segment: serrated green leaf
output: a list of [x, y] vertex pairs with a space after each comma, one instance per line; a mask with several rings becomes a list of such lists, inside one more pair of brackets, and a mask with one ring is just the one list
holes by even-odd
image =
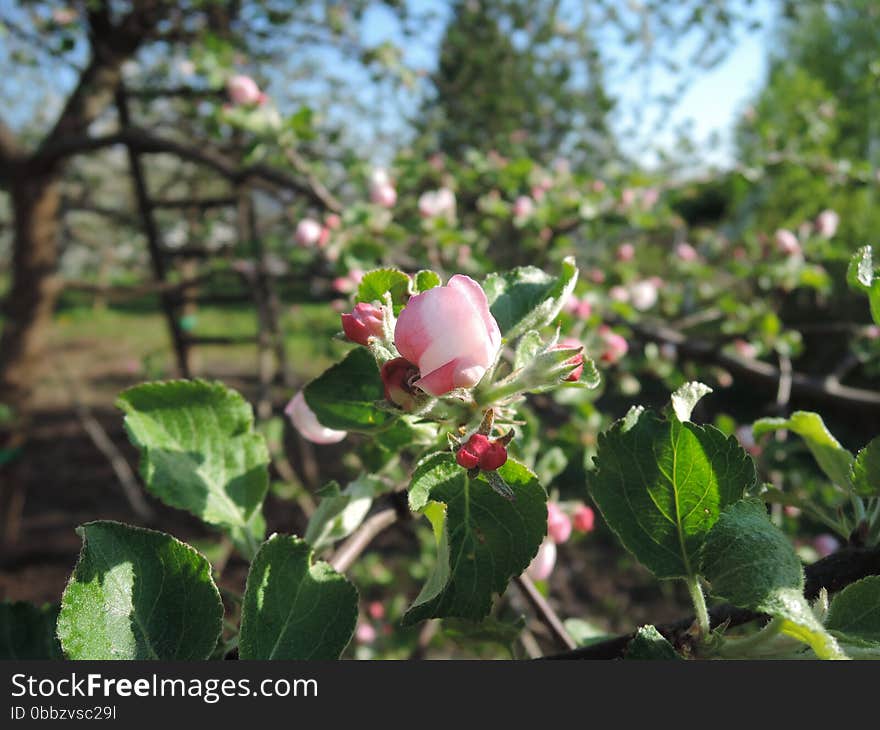
[[[123, 391], [116, 404], [125, 414], [125, 427], [130, 439], [141, 451], [140, 472], [149, 491], [168, 505], [188, 511], [206, 522], [239, 532], [246, 531], [255, 524], [252, 520], [260, 508], [268, 488], [268, 471], [269, 455], [263, 436], [253, 430], [253, 413], [251, 407], [240, 394], [217, 382], [179, 380], [148, 383]], [[262, 539], [263, 534], [255, 534], [256, 541]]]
[[635, 636], [627, 647], [624, 659], [629, 660], [680, 660], [681, 658], [672, 645], [653, 625], [647, 625], [639, 628]]
[[681, 386], [671, 395], [671, 406], [678, 420], [682, 422], [689, 421], [693, 410], [697, 403], [706, 395], [712, 392], [712, 388], [702, 383], [696, 381], [692, 381]]
[[441, 280], [438, 274], [430, 270], [421, 270], [414, 276], [415, 289], [417, 293], [421, 293], [430, 289], [441, 285]]
[[349, 535], [360, 525], [369, 511], [375, 496], [382, 491], [383, 483], [376, 478], [363, 474], [341, 491], [336, 487], [336, 493], [323, 495], [319, 505], [310, 519], [304, 536], [305, 540], [317, 553]]
[[356, 298], [357, 302], [372, 302], [377, 301], [382, 303], [386, 292], [391, 293], [392, 303], [397, 307], [404, 306], [409, 296], [410, 280], [408, 275], [401, 271], [394, 269], [378, 269], [366, 273], [360, 283]]
[[[524, 466], [511, 459], [498, 470], [498, 474], [513, 491], [514, 497], [511, 501], [494, 491], [483, 472], [472, 480], [449, 452], [434, 454], [422, 460], [415, 470], [410, 491], [410, 505], [414, 510], [428, 512], [439, 539], [437, 564], [427, 583], [404, 617], [403, 624], [411, 624], [433, 617], [456, 617], [479, 620], [488, 614], [494, 593], [502, 593], [511, 578], [522, 573], [535, 555], [546, 532], [546, 494], [534, 475]], [[427, 508], [437, 503], [445, 504], [445, 511]]]
[[49, 604], [38, 606], [24, 602], [1, 602], [0, 607], [0, 660], [55, 660], [64, 658], [59, 641], [56, 636], [56, 623], [60, 606]]
[[723, 509], [742, 497], [745, 491], [752, 488], [757, 479], [754, 463], [733, 437], [728, 437], [713, 427], [681, 422], [674, 418], [661, 419], [653, 412], [632, 412], [599, 437], [596, 467], [590, 478], [591, 493], [606, 521], [627, 548], [659, 578], [694, 576], [696, 572], [696, 557], [705, 537]]
[[384, 390], [376, 363], [367, 348], [352, 349], [343, 360], [330, 368], [304, 388], [305, 400], [323, 426], [333, 429], [370, 433], [384, 429], [397, 418], [395, 414], [376, 407], [375, 403], [384, 399]]
[[164, 533], [108, 521], [86, 523], [77, 529], [84, 542], [76, 567], [64, 592], [57, 624], [57, 633], [66, 656], [71, 659], [176, 660], [197, 660], [209, 658], [216, 646], [222, 627], [223, 607], [218, 590], [211, 577], [211, 567], [207, 559], [190, 546]]
[[870, 497], [880, 495], [880, 437], [876, 437], [859, 451], [851, 467], [850, 478], [855, 491], [859, 496]]
[[349, 643], [357, 620], [357, 592], [350, 582], [325, 562], [312, 563], [312, 550], [306, 542], [295, 537], [274, 535], [261, 546], [248, 575], [242, 610], [239, 650], [241, 659], [283, 659], [287, 660], [336, 659]]
[[766, 433], [782, 429], [790, 430], [802, 438], [820, 467], [832, 482], [843, 488], [850, 489], [850, 470], [853, 460], [852, 454], [842, 446], [830, 432], [819, 415], [813, 412], [797, 411], [788, 418], [767, 418], [757, 421], [753, 426], [753, 432], [756, 438]]
[[556, 278], [539, 269], [531, 266], [517, 268], [505, 273], [492, 273], [485, 278], [483, 285], [492, 313], [499, 325], [502, 335], [510, 341], [529, 330], [539, 329], [552, 322], [575, 287], [578, 276], [578, 270], [573, 258], [569, 257], [563, 261], [561, 274]]
[[840, 639], [848, 641], [854, 640], [880, 646], [880, 576], [869, 576], [849, 585], [834, 597], [828, 612], [825, 623], [827, 629], [837, 634]]
[[816, 618], [803, 595], [804, 577], [802, 565], [794, 549], [784, 534], [770, 522], [763, 503], [756, 499], [744, 499], [725, 509], [706, 538], [700, 556], [700, 571], [710, 583], [711, 593], [740, 607], [768, 614], [783, 620], [782, 632], [808, 644], [820, 658], [846, 658], [837, 643]]

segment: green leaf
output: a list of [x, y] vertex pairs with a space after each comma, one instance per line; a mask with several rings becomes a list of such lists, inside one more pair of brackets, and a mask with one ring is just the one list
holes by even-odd
[[672, 645], [653, 625], [647, 625], [639, 628], [636, 635], [627, 647], [624, 658], [628, 660], [680, 660], [681, 658]]
[[378, 269], [366, 273], [360, 283], [356, 298], [357, 302], [383, 302], [384, 296], [387, 291], [391, 294], [392, 302], [396, 307], [402, 307], [406, 302], [409, 296], [410, 280], [407, 274], [395, 269]]
[[338, 658], [351, 639], [357, 619], [357, 592], [352, 584], [325, 562], [312, 563], [312, 551], [308, 544], [296, 537], [275, 535], [262, 545], [253, 562], [247, 580], [242, 611], [239, 651], [241, 659], [279, 659], [294, 660]]
[[671, 395], [671, 406], [678, 420], [682, 422], [689, 421], [693, 410], [697, 403], [706, 395], [712, 392], [712, 388], [702, 383], [696, 381], [692, 381], [681, 386]]
[[753, 487], [757, 479], [754, 463], [734, 437], [727, 437], [713, 426], [699, 426], [672, 418], [663, 421], [653, 412], [633, 411], [598, 438], [598, 455], [594, 459], [597, 469], [591, 476], [591, 493], [608, 524], [628, 549], [659, 578], [694, 576], [696, 572], [696, 557], [705, 537], [723, 509], [742, 497], [745, 491]]
[[376, 363], [369, 351], [365, 348], [358, 347], [350, 351], [343, 360], [330, 368], [304, 388], [305, 400], [323, 426], [333, 429], [371, 433], [387, 427], [397, 416], [376, 406], [376, 402], [384, 400], [384, 390]]
[[578, 276], [578, 270], [573, 257], [564, 259], [560, 276], [554, 277], [535, 267], [530, 266], [517, 268], [509, 272], [489, 274], [483, 282], [483, 288], [487, 296], [492, 314], [498, 323], [503, 336], [510, 341], [529, 330], [539, 329], [553, 321], [558, 315], [564, 303], [574, 289]]
[[835, 633], [844, 641], [854, 640], [880, 646], [880, 576], [869, 576], [848, 586], [835, 596], [830, 606], [826, 620], [826, 628]]
[[858, 453], [852, 465], [850, 475], [851, 482], [856, 493], [861, 496], [868, 497], [880, 495], [880, 437], [876, 437]]
[[757, 421], [753, 426], [753, 431], [756, 438], [766, 433], [782, 429], [787, 429], [800, 436], [805, 442], [819, 466], [833, 483], [843, 488], [851, 489], [850, 470], [853, 460], [852, 454], [842, 446], [830, 432], [819, 415], [812, 412], [796, 411], [788, 419], [778, 418], [767, 418]]
[[580, 647], [588, 646], [597, 643], [610, 639], [615, 638], [615, 636], [587, 621], [579, 618], [569, 618], [564, 621], [564, 627], [566, 631], [575, 643]]
[[513, 369], [515, 371], [528, 366], [534, 359], [544, 348], [544, 343], [540, 333], [535, 330], [530, 330], [522, 335], [517, 345], [514, 358]]
[[515, 498], [508, 500], [494, 491], [484, 472], [471, 480], [464, 469], [457, 465], [452, 454], [444, 452], [430, 455], [417, 464], [410, 490], [410, 507], [416, 511], [423, 511], [430, 519], [438, 537], [438, 554], [436, 568], [402, 621], [408, 625], [433, 617], [456, 617], [479, 620], [488, 614], [494, 593], [502, 593], [511, 578], [522, 573], [535, 555], [546, 533], [546, 494], [534, 475], [523, 465], [510, 459], [497, 472], [513, 492]]
[[46, 604], [40, 607], [24, 602], [1, 602], [0, 607], [0, 660], [47, 660], [64, 658], [55, 632], [59, 605]]
[[[126, 413], [125, 427], [130, 439], [141, 451], [140, 471], [148, 490], [168, 505], [188, 511], [206, 522], [224, 527], [240, 534], [250, 530], [267, 491], [269, 454], [263, 436], [253, 430], [253, 411], [241, 395], [220, 383], [179, 380], [144, 384], [124, 391], [117, 400], [117, 406]], [[263, 534], [253, 534], [258, 541]]]
[[854, 290], [866, 293], [870, 292], [874, 279], [874, 270], [872, 252], [872, 247], [868, 245], [859, 248], [852, 257], [849, 263], [846, 276], [848, 285]]
[[420, 270], [415, 276], [414, 280], [416, 293], [420, 293], [439, 286], [441, 285], [441, 280], [438, 274], [429, 270]]
[[359, 526], [369, 511], [375, 496], [383, 490], [383, 483], [376, 478], [361, 474], [359, 478], [348, 484], [344, 491], [340, 491], [338, 485], [323, 495], [319, 505], [310, 519], [304, 537], [305, 541], [310, 544], [315, 551], [320, 551], [349, 535]]
[[223, 606], [207, 559], [191, 547], [167, 534], [110, 521], [99, 521], [85, 524], [76, 529], [84, 541], [78, 562], [63, 595], [57, 630], [65, 654], [69, 659], [180, 660], [208, 659], [216, 645], [222, 628]]
[[845, 658], [834, 638], [824, 630], [803, 595], [804, 577], [802, 565], [794, 549], [784, 534], [769, 521], [764, 504], [759, 499], [744, 499], [729, 507], [723, 512], [706, 539], [700, 555], [700, 571], [710, 583], [712, 594], [739, 607], [768, 614], [783, 620], [782, 632], [808, 644], [820, 658]]

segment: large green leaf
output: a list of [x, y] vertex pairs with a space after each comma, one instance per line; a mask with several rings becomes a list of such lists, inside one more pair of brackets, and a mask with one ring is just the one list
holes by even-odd
[[359, 347], [349, 352], [343, 360], [330, 368], [304, 388], [305, 399], [321, 424], [328, 428], [350, 431], [375, 432], [388, 426], [397, 416], [391, 412], [377, 408], [376, 403], [384, 400], [384, 389], [375, 360], [367, 349]]
[[850, 470], [853, 459], [852, 454], [842, 446], [830, 432], [819, 415], [813, 412], [797, 411], [788, 418], [767, 418], [757, 421], [753, 427], [755, 437], [777, 430], [786, 429], [800, 436], [806, 444], [820, 467], [832, 482], [843, 488], [850, 488]]
[[[240, 394], [217, 382], [179, 380], [144, 384], [124, 391], [116, 403], [126, 413], [125, 426], [130, 438], [141, 451], [140, 471], [149, 491], [171, 506], [189, 511], [206, 522], [226, 528], [236, 535], [247, 533], [260, 524], [258, 513], [268, 488], [268, 470], [269, 456], [264, 437], [253, 430], [253, 413], [251, 407]], [[262, 532], [252, 536], [261, 541]]]
[[0, 660], [35, 660], [64, 659], [56, 634], [56, 622], [59, 611], [59, 605], [46, 604], [40, 607], [24, 602], [1, 602], [0, 607]]
[[384, 484], [374, 476], [362, 475], [341, 490], [335, 482], [322, 491], [320, 503], [309, 521], [304, 537], [305, 541], [316, 551], [321, 551], [352, 533], [361, 523], [367, 514], [373, 502], [373, 498], [383, 490]]
[[578, 270], [573, 258], [569, 257], [563, 261], [561, 274], [556, 278], [537, 268], [530, 266], [517, 268], [508, 272], [488, 274], [483, 283], [483, 288], [487, 296], [492, 314], [498, 323], [503, 336], [511, 340], [531, 329], [539, 329], [553, 321], [574, 289], [578, 276]]
[[206, 659], [215, 648], [222, 628], [223, 606], [207, 559], [191, 547], [167, 534], [108, 521], [86, 523], [78, 528], [83, 544], [78, 563], [64, 592], [57, 628], [64, 652], [71, 659], [132, 659], [191, 660]]
[[784, 534], [770, 522], [763, 503], [756, 499], [744, 499], [729, 507], [723, 512], [706, 539], [701, 552], [700, 571], [710, 583], [712, 594], [740, 607], [764, 613], [783, 619], [782, 632], [808, 644], [820, 658], [846, 658], [835, 639], [826, 631], [813, 613], [803, 594], [804, 576], [801, 563], [794, 549]]
[[848, 586], [834, 597], [828, 612], [825, 623], [827, 629], [837, 634], [839, 638], [848, 641], [855, 641], [880, 647], [880, 576], [869, 576]]
[[438, 541], [437, 566], [404, 618], [404, 624], [410, 624], [434, 617], [456, 617], [479, 620], [488, 614], [494, 593], [502, 593], [511, 578], [522, 573], [536, 553], [546, 533], [546, 494], [534, 475], [524, 466], [511, 459], [497, 471], [514, 493], [513, 500], [506, 499], [494, 491], [484, 473], [471, 480], [452, 455], [446, 452], [429, 455], [419, 463], [413, 476], [409, 497], [411, 509], [425, 513], [433, 524]]
[[722, 509], [741, 498], [757, 481], [753, 461], [733, 437], [728, 437], [713, 427], [680, 422], [677, 418], [662, 419], [652, 412], [632, 412], [599, 437], [595, 471], [590, 478], [591, 493], [606, 521], [627, 549], [660, 578], [693, 576], [696, 572], [696, 557], [703, 541]]
[[312, 563], [312, 551], [308, 544], [296, 537], [275, 535], [262, 545], [250, 568], [243, 603], [239, 650], [241, 659], [337, 659], [350, 640], [357, 620], [357, 592], [352, 584], [325, 562]]
[[880, 437], [876, 437], [858, 453], [851, 467], [850, 478], [855, 492], [861, 496], [870, 497], [880, 495]]

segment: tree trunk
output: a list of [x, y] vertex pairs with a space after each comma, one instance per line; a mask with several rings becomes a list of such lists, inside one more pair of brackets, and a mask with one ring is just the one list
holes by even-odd
[[58, 173], [53, 172], [30, 176], [27, 166], [22, 166], [21, 173], [11, 186], [15, 223], [15, 235], [12, 268], [12, 287], [7, 298], [5, 312], [6, 319], [0, 341], [0, 402], [12, 407], [17, 414], [23, 416], [39, 374], [41, 355], [52, 320], [52, 314], [60, 288], [56, 272], [58, 249], [58, 212], [60, 201]]

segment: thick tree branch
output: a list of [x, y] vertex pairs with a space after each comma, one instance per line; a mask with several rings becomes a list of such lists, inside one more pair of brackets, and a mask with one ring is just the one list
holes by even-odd
[[[806, 579], [804, 593], [807, 599], [815, 599], [824, 587], [831, 594], [841, 590], [853, 582], [872, 575], [880, 575], [880, 548], [846, 548], [806, 567], [805, 572]], [[545, 657], [547, 659], [617, 659], [622, 658], [629, 643], [635, 636], [634, 632], [566, 652]], [[716, 607], [709, 612], [712, 629], [723, 625], [736, 626], [763, 618], [761, 614], [724, 604]], [[674, 644], [678, 643], [696, 620], [691, 616], [672, 623], [657, 626], [658, 631]]]
[[128, 127], [116, 133], [99, 137], [84, 135], [65, 137], [44, 148], [41, 152], [45, 158], [58, 160], [70, 156], [118, 145], [124, 145], [141, 154], [169, 154], [186, 161], [205, 166], [235, 184], [241, 184], [251, 180], [260, 180], [271, 185], [304, 195], [312, 203], [322, 208], [337, 210], [335, 200], [327, 200], [323, 192], [318, 192], [310, 185], [280, 169], [263, 164], [239, 166], [237, 162], [221, 152], [203, 147], [198, 147], [157, 135], [149, 131], [135, 127]]
[[[680, 356], [697, 361], [715, 363], [727, 369], [731, 374], [776, 390], [783, 375], [776, 367], [766, 363], [723, 352], [714, 343], [688, 338], [676, 331], [659, 324], [650, 324], [622, 321], [618, 323], [629, 327], [639, 339], [677, 346]], [[844, 386], [832, 378], [821, 378], [791, 371], [790, 376], [791, 393], [808, 396], [817, 400], [832, 402], [870, 411], [880, 411], [880, 392]]]

